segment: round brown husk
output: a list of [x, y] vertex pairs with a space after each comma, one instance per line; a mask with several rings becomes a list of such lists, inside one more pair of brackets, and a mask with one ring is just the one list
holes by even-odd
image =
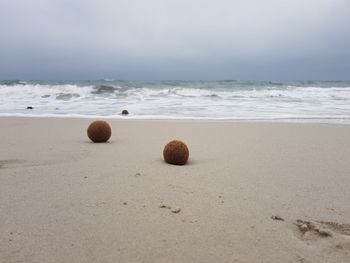
[[128, 115], [130, 113], [126, 110], [123, 110], [122, 113], [122, 115]]
[[87, 130], [87, 134], [90, 139], [94, 142], [98, 143], [103, 142], [107, 142], [111, 136], [111, 128], [109, 124], [107, 122], [98, 120], [100, 121], [95, 121], [90, 124]]
[[178, 140], [174, 140], [170, 142], [164, 147], [163, 154], [164, 159], [167, 163], [177, 165], [185, 165], [189, 157], [189, 152], [188, 148], [184, 142]]

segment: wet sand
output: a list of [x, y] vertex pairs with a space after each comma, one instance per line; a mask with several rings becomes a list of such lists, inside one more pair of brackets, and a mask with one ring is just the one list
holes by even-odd
[[[108, 144], [91, 144], [85, 134], [91, 119], [19, 118], [0, 118], [0, 262], [218, 262], [349, 262], [350, 254], [350, 126], [346, 125], [188, 121], [136, 121], [108, 120], [112, 127], [112, 138]], [[162, 151], [165, 144], [172, 139], [179, 139], [186, 142], [190, 150], [190, 160], [187, 166], [172, 166], [163, 162]]]

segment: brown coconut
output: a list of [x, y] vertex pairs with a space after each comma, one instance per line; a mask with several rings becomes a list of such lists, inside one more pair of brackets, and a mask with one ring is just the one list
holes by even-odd
[[178, 140], [174, 140], [172, 141], [171, 141], [164, 147], [163, 154], [164, 159], [167, 163], [177, 165], [185, 165], [188, 160], [189, 156], [189, 152], [188, 148], [184, 142]]
[[130, 113], [126, 110], [123, 110], [122, 113], [122, 115], [128, 115]]
[[87, 130], [87, 134], [90, 139], [94, 142], [98, 143], [103, 142], [107, 142], [111, 136], [111, 128], [109, 124], [105, 121], [97, 120], [99, 121], [95, 121], [90, 124]]

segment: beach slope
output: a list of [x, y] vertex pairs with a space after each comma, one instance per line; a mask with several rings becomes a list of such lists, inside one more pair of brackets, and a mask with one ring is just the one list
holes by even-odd
[[[108, 120], [112, 128], [112, 136], [110, 142], [103, 144], [92, 144], [85, 135], [90, 119], [24, 118], [0, 118], [0, 262], [188, 262], [349, 262], [350, 252], [350, 126], [344, 125], [191, 121], [132, 121]], [[173, 138], [187, 142], [190, 152], [189, 164], [184, 166], [175, 166], [164, 163], [162, 153], [164, 145]]]

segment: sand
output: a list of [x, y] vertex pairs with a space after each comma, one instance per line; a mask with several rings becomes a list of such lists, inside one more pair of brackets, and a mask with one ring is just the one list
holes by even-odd
[[[108, 120], [112, 127], [112, 138], [108, 144], [91, 144], [85, 134], [91, 119], [0, 118], [0, 262], [129, 262], [350, 262], [350, 126], [345, 125], [187, 121], [134, 121]], [[165, 144], [172, 139], [179, 139], [186, 142], [190, 151], [190, 160], [187, 166], [175, 166], [164, 163], [162, 159], [162, 151]]]

